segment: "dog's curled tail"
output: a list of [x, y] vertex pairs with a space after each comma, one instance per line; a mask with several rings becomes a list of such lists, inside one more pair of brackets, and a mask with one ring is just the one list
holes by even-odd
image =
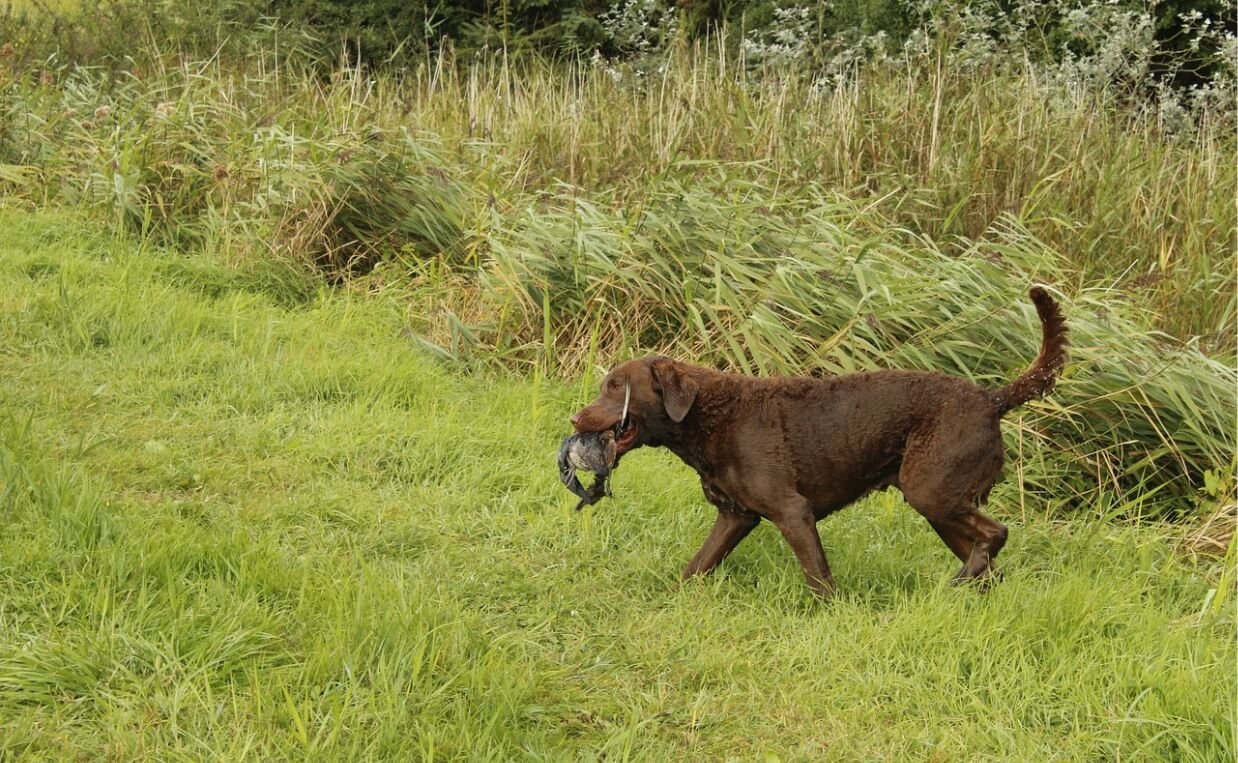
[[1029, 369], [1012, 382], [993, 393], [1001, 415], [1032, 399], [1041, 397], [1051, 392], [1067, 360], [1068, 330], [1057, 303], [1042, 287], [1033, 286], [1029, 293], [1038, 313], [1042, 326], [1042, 344], [1040, 353]]

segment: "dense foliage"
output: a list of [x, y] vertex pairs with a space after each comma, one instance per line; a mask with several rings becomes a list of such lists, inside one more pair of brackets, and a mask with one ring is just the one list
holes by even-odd
[[56, 53], [80, 60], [96, 60], [102, 52], [120, 61], [133, 56], [133, 31], [148, 26], [153, 35], [201, 54], [230, 50], [240, 53], [275, 24], [293, 30], [314, 32], [323, 42], [323, 60], [331, 63], [343, 55], [359, 64], [402, 67], [416, 64], [426, 53], [447, 44], [461, 51], [494, 50], [627, 58], [661, 54], [673, 43], [717, 37], [731, 50], [759, 63], [767, 59], [788, 59], [824, 71], [846, 61], [895, 54], [932, 31], [965, 48], [1000, 48], [1003, 55], [1058, 64], [1092, 60], [1110, 68], [1108, 75], [1120, 79], [1138, 75], [1139, 85], [1190, 90], [1232, 76], [1236, 6], [1223, 0], [1090, 0], [1046, 3], [1035, 0], [864, 0], [848, 3], [822, 3], [805, 0], [473, 0], [447, 3], [436, 0], [174, 0], [85, 0], [62, 4], [39, 1], [0, 6], [0, 31], [26, 42], [54, 40]]

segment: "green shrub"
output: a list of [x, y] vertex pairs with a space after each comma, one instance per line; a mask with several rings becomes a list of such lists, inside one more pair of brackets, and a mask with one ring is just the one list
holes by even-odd
[[287, 174], [288, 185], [276, 212], [278, 223], [272, 239], [277, 254], [306, 260], [335, 279], [368, 272], [379, 262], [393, 255], [414, 260], [441, 258], [446, 261], [458, 260], [463, 250], [461, 216], [466, 208], [466, 190], [443, 169], [441, 159], [424, 143], [405, 135], [385, 136], [374, 132], [363, 141], [307, 142], [297, 167]]

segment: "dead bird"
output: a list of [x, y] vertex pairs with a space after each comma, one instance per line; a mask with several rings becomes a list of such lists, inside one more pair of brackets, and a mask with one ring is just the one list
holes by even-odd
[[[614, 431], [610, 430], [599, 432], [574, 434], [564, 438], [559, 449], [558, 462], [561, 481], [582, 500], [576, 506], [577, 511], [610, 495], [609, 476], [616, 462], [617, 448]], [[586, 490], [577, 476], [577, 470], [592, 472], [595, 476], [594, 484]]]
[[[584, 506], [593, 504], [610, 495], [609, 476], [617, 463], [619, 453], [617, 437], [628, 429], [628, 412], [631, 400], [631, 388], [630, 383], [625, 386], [624, 406], [620, 418], [614, 428], [595, 432], [580, 432], [568, 436], [562, 441], [558, 458], [561, 481], [575, 494], [581, 498], [575, 509], [579, 512]], [[578, 468], [595, 473], [595, 483], [586, 490], [576, 476]]]

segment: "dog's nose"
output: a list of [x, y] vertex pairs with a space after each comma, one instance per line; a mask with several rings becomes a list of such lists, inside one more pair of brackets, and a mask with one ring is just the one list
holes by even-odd
[[579, 423], [580, 416], [580, 412], [576, 412], [570, 416], [569, 420], [573, 427], [578, 427]]

